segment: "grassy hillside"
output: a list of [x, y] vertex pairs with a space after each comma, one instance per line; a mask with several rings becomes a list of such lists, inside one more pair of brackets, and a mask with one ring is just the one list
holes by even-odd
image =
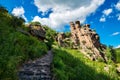
[[17, 69], [21, 63], [25, 62], [26, 60], [33, 59], [37, 57], [39, 57], [47, 52], [47, 47], [45, 43], [44, 42], [40, 42], [37, 38], [30, 36], [25, 35], [21, 33], [16, 30], [17, 27], [21, 27], [25, 26], [22, 24], [24, 24], [22, 20], [22, 19], [12, 16], [9, 14], [8, 14], [7, 10], [2, 7], [0, 7], [0, 80], [17, 80], [17, 73], [16, 75]]
[[115, 49], [117, 62], [120, 63], [120, 47], [119, 49]]
[[[9, 14], [7, 10], [2, 7], [0, 7], [0, 80], [17, 80], [17, 71], [20, 65], [26, 61], [30, 59], [34, 59], [38, 57], [40, 57], [46, 53], [48, 49], [51, 49], [51, 45], [53, 44], [55, 37], [57, 34], [54, 30], [50, 29], [46, 26], [42, 26], [45, 28], [46, 32], [46, 44], [42, 41], [40, 41], [36, 38], [32, 36], [28, 35], [26, 35], [16, 30], [19, 28], [26, 30], [27, 30], [24, 26], [24, 20], [21, 18], [16, 17]], [[111, 54], [110, 49], [107, 49], [106, 53], [108, 53], [107, 56], [108, 58], [109, 56], [108, 64], [106, 64], [102, 62], [98, 62], [92, 61], [85, 57], [81, 52], [77, 50], [67, 49], [55, 46], [53, 47], [53, 51], [54, 57], [52, 66], [53, 68], [53, 76], [55, 79], [56, 80], [120, 80], [120, 79], [117, 73], [116, 72], [115, 66], [116, 64], [112, 62], [111, 58], [112, 58]], [[120, 62], [120, 49], [116, 49], [117, 55], [117, 62]], [[71, 34], [67, 33], [66, 36], [68, 36]]]
[[[54, 76], [56, 80], [118, 80], [120, 79], [116, 72], [115, 68], [114, 63], [112, 63], [106, 64], [102, 62], [98, 62], [92, 61], [88, 59], [80, 52], [76, 50], [66, 49], [62, 48], [54, 47], [54, 51], [53, 49], [54, 55], [53, 68]], [[109, 70], [107, 71], [104, 70], [105, 65], [106, 66], [109, 66]]]

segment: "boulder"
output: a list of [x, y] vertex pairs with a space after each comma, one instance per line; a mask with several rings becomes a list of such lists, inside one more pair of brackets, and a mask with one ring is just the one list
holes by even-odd
[[46, 34], [45, 30], [42, 26], [38, 25], [32, 25], [34, 26], [30, 25], [29, 28], [30, 26], [30, 32], [32, 35], [37, 37], [41, 39], [45, 39], [45, 34]]

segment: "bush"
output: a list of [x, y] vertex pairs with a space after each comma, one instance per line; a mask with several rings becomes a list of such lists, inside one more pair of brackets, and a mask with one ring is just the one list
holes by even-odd
[[44, 27], [46, 31], [46, 36], [45, 34], [47, 42], [46, 43], [49, 49], [53, 48], [52, 47], [52, 45], [55, 40], [56, 35], [56, 31], [53, 30], [47, 26], [42, 26]]
[[119, 49], [115, 49], [116, 55], [116, 62], [119, 63], [120, 63], [120, 47]]

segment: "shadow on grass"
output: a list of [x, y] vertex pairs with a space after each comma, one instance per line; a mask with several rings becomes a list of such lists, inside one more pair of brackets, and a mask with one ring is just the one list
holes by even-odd
[[55, 79], [56, 80], [115, 80], [113, 79], [109, 76], [106, 75], [102, 73], [98, 73], [96, 70], [91, 67], [90, 67], [84, 63], [84, 62], [77, 58], [76, 58], [67, 52], [63, 50], [59, 49], [54, 49], [53, 54], [54, 52], [54, 55], [53, 68], [54, 66], [53, 71]]

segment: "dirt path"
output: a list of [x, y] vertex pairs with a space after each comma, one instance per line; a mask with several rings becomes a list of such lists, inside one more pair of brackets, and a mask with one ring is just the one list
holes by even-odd
[[20, 80], [52, 80], [52, 76], [50, 75], [52, 75], [50, 69], [50, 65], [52, 61], [53, 57], [52, 51], [48, 51], [48, 53], [44, 56], [41, 58], [39, 58], [33, 61], [29, 61], [29, 62], [24, 64], [21, 68], [18, 73], [19, 79]]

